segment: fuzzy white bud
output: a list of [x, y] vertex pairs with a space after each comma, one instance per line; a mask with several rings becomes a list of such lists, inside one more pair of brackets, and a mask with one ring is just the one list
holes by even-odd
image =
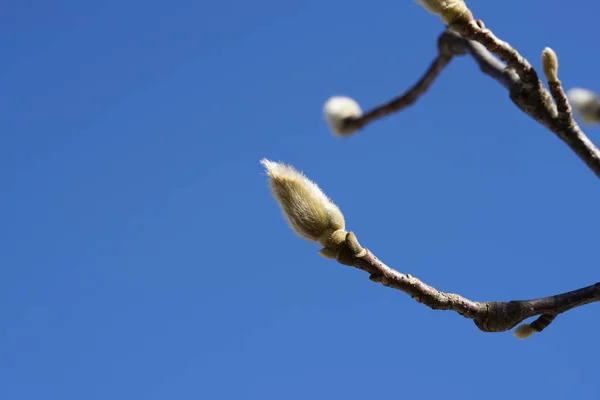
[[524, 339], [528, 338], [537, 332], [530, 324], [522, 324], [514, 330], [514, 336], [519, 339]]
[[345, 125], [345, 121], [350, 118], [358, 118], [362, 116], [362, 110], [359, 104], [351, 98], [343, 96], [335, 96], [328, 99], [323, 108], [324, 116], [326, 122], [335, 135], [344, 136], [352, 134], [356, 129]]
[[567, 96], [576, 114], [581, 118], [583, 122], [590, 124], [596, 124], [600, 122], [600, 101], [595, 93], [589, 90], [581, 88], [572, 88], [567, 92]]
[[288, 223], [295, 232], [306, 239], [320, 243], [325, 246], [330, 245], [330, 238], [334, 236], [334, 232], [343, 231], [345, 227], [344, 216], [340, 210], [323, 192], [317, 185], [292, 166], [268, 160], [262, 158], [261, 163], [266, 169], [273, 195], [279, 204]]
[[416, 2], [422, 6], [428, 11], [439, 16], [447, 25], [456, 24], [465, 24], [474, 19], [473, 16], [466, 4], [464, 0], [416, 0]]

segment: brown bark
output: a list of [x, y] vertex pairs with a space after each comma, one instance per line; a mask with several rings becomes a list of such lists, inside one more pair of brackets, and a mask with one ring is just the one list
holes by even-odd
[[399, 290], [409, 295], [417, 301], [435, 310], [452, 310], [466, 318], [472, 319], [479, 329], [486, 332], [503, 332], [511, 329], [524, 320], [538, 315], [540, 317], [530, 325], [539, 333], [545, 328], [561, 313], [593, 302], [600, 301], [600, 282], [583, 288], [564, 293], [542, 298], [527, 300], [517, 300], [505, 302], [499, 301], [474, 301], [457, 294], [443, 292], [408, 274], [404, 274], [386, 265], [367, 249], [362, 247], [354, 234], [351, 232], [347, 234], [345, 244], [338, 254], [337, 260], [342, 264], [354, 267], [370, 274], [370, 279], [385, 286]]
[[[539, 78], [537, 73], [528, 61], [507, 43], [500, 40], [488, 29], [484, 27], [482, 21], [472, 21], [461, 35], [449, 30], [441, 34], [438, 40], [438, 54], [426, 72], [415, 85], [401, 95], [368, 111], [362, 117], [347, 120], [346, 123], [358, 129], [362, 128], [378, 119], [399, 111], [415, 103], [420, 96], [424, 95], [453, 57], [468, 54], [475, 60], [483, 72], [508, 89], [510, 98], [519, 109], [546, 127], [573, 150], [592, 172], [600, 178], [600, 151], [587, 137], [572, 117], [571, 109], [560, 81], [551, 83], [549, 92]], [[495, 58], [492, 54], [498, 56], [504, 63]]]
[[[350, 119], [345, 122], [358, 130], [378, 119], [399, 111], [413, 104], [429, 89], [436, 79], [455, 56], [470, 55], [484, 73], [494, 79], [508, 90], [510, 98], [519, 109], [546, 127], [567, 145], [596, 175], [600, 178], [600, 151], [586, 136], [573, 118], [571, 107], [559, 79], [550, 83], [548, 91], [529, 62], [507, 43], [499, 39], [480, 21], [474, 20], [464, 26], [460, 34], [448, 29], [438, 37], [438, 54], [428, 69], [415, 85], [398, 97], [367, 112], [360, 118]], [[442, 292], [412, 276], [401, 273], [387, 266], [366, 249], [361, 247], [353, 233], [348, 233], [344, 246], [337, 256], [339, 262], [365, 271], [370, 274], [371, 280], [406, 293], [419, 302], [435, 310], [452, 310], [466, 318], [472, 319], [480, 330], [487, 332], [501, 332], [511, 329], [527, 318], [539, 316], [530, 326], [539, 333], [553, 322], [556, 316], [574, 308], [600, 300], [600, 282], [580, 289], [539, 299], [507, 301], [473, 301], [458, 294]]]

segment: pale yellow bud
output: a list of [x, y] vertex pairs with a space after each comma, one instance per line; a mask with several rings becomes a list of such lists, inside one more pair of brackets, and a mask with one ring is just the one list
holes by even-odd
[[558, 82], [558, 59], [556, 53], [550, 47], [545, 47], [542, 53], [542, 63], [544, 75], [545, 75], [548, 82], [553, 83]]
[[352, 134], [356, 129], [344, 123], [351, 118], [358, 118], [362, 116], [362, 110], [359, 104], [351, 98], [343, 96], [333, 96], [325, 103], [323, 111], [325, 120], [334, 134], [338, 136], [346, 136]]
[[[266, 169], [273, 195], [278, 202], [288, 223], [295, 232], [305, 238], [331, 248], [331, 239], [340, 245], [345, 237], [345, 222], [344, 217], [340, 210], [323, 192], [317, 185], [292, 166], [268, 160], [262, 158], [261, 163]], [[334, 256], [326, 252], [323, 256]], [[338, 248], [333, 248], [334, 253]]]
[[415, 0], [421, 5], [430, 12], [437, 15], [448, 25], [463, 25], [474, 19], [473, 15], [467, 6], [464, 0]]
[[514, 336], [519, 339], [524, 339], [528, 338], [538, 331], [532, 328], [530, 324], [522, 324], [514, 330]]
[[581, 88], [572, 88], [567, 92], [567, 96], [575, 112], [585, 123], [592, 124], [596, 124], [600, 122], [600, 101], [595, 93], [589, 90]]

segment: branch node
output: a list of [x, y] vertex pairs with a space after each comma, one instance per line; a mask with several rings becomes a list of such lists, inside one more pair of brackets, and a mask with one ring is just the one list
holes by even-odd
[[337, 253], [337, 261], [344, 265], [350, 266], [354, 266], [356, 258], [360, 258], [365, 257], [368, 253], [367, 249], [363, 248], [358, 241], [355, 234], [352, 232], [348, 232], [346, 235], [345, 240], [341, 248]]
[[474, 322], [479, 329], [485, 332], [503, 332], [511, 329], [527, 317], [523, 303], [518, 301], [512, 301], [508, 302], [486, 302], [486, 310], [475, 317]]

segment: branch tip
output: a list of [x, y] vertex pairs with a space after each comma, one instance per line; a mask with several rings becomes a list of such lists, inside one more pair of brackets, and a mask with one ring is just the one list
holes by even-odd
[[327, 100], [323, 108], [325, 121], [335, 136], [341, 137], [353, 134], [357, 129], [357, 127], [349, 123], [350, 120], [360, 118], [363, 114], [361, 107], [354, 99], [344, 96], [333, 96]]

